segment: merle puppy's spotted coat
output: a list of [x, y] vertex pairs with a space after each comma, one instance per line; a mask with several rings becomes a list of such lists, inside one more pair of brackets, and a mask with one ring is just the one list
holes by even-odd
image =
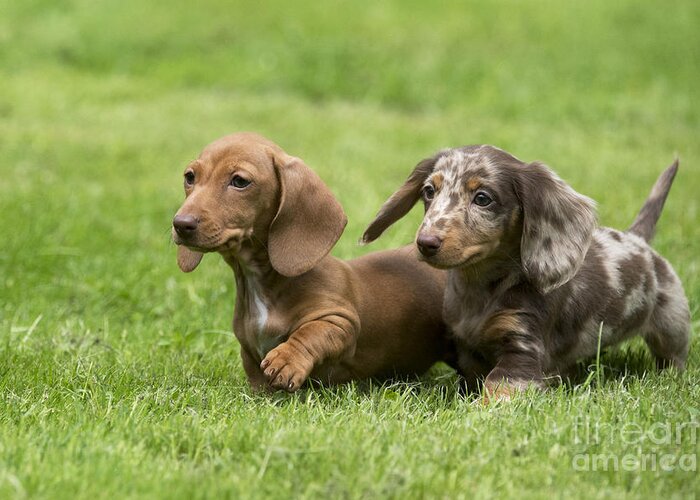
[[408, 212], [422, 196], [425, 204], [425, 216], [416, 238], [423, 260], [438, 268], [450, 269], [444, 307], [445, 317], [460, 345], [460, 365], [470, 389], [483, 379], [487, 397], [508, 397], [512, 389], [521, 389], [530, 384], [543, 385], [545, 377], [564, 373], [579, 359], [596, 354], [600, 331], [602, 348], [641, 333], [660, 366], [683, 370], [689, 347], [689, 310], [682, 286], [671, 266], [648, 245], [677, 169], [677, 161], [662, 174], [632, 227], [626, 232], [596, 226], [595, 202], [573, 190], [548, 168], [540, 163], [527, 164], [494, 146], [482, 145], [446, 150], [418, 164], [404, 185], [386, 202], [363, 236], [364, 243], [375, 240], [385, 229]]

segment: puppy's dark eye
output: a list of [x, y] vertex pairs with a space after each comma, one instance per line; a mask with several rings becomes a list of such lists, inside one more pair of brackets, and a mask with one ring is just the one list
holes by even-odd
[[190, 171], [187, 171], [184, 175], [185, 185], [190, 186], [194, 185], [195, 180], [195, 176], [194, 172]]
[[478, 192], [475, 196], [473, 200], [473, 202], [477, 205], [481, 207], [485, 207], [491, 204], [493, 200], [486, 193], [482, 192]]
[[427, 185], [423, 188], [422, 195], [424, 200], [427, 201], [432, 201], [435, 195], [435, 190], [433, 186], [431, 185]]
[[230, 183], [230, 187], [231, 186], [238, 189], [242, 189], [246, 187], [251, 184], [251, 181], [244, 178], [238, 175], [234, 175]]

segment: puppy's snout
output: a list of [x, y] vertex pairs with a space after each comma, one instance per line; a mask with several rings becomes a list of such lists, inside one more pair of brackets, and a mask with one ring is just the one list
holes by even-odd
[[198, 226], [199, 220], [195, 217], [191, 215], [186, 214], [184, 215], [176, 215], [173, 220], [173, 226], [178, 235], [184, 237], [189, 237], [194, 234]]
[[419, 235], [416, 241], [419, 250], [422, 255], [429, 257], [436, 255], [440, 248], [443, 242], [441, 238], [435, 235], [431, 234], [419, 234]]

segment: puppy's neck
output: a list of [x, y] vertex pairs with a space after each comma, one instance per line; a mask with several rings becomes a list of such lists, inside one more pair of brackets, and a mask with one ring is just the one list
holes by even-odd
[[494, 290], [512, 287], [524, 278], [519, 260], [515, 260], [506, 255], [500, 256], [492, 256], [474, 264], [455, 269], [455, 271], [463, 282], [468, 286], [475, 287], [485, 290]]
[[259, 291], [262, 291], [274, 288], [280, 281], [286, 279], [272, 267], [266, 247], [261, 243], [256, 243], [249, 240], [241, 245], [240, 249], [230, 252], [221, 252], [223, 258], [232, 269], [236, 279], [238, 293], [246, 294], [246, 290], [252, 286]]
[[507, 234], [501, 239], [494, 252], [482, 260], [456, 269], [460, 278], [466, 285], [492, 291], [508, 289], [525, 279], [520, 256], [520, 250], [521, 230]]

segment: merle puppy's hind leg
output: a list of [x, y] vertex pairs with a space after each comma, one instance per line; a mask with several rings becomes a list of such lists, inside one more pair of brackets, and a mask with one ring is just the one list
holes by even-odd
[[673, 367], [682, 372], [688, 355], [690, 339], [690, 316], [688, 303], [679, 280], [675, 277], [671, 286], [665, 286], [659, 291], [656, 304], [649, 322], [649, 326], [643, 334], [645, 340], [656, 360], [658, 369]]

